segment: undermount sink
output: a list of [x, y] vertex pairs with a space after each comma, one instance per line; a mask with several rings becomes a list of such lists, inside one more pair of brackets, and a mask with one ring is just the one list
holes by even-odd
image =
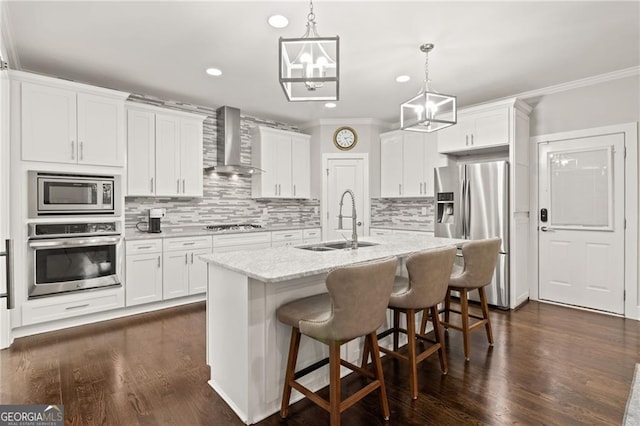
[[[299, 247], [297, 247], [304, 250], [315, 251], [329, 251], [343, 249], [351, 249], [351, 242], [342, 241], [340, 242], [331, 242], [312, 245]], [[378, 245], [377, 243], [365, 242], [358, 242], [358, 248]]]

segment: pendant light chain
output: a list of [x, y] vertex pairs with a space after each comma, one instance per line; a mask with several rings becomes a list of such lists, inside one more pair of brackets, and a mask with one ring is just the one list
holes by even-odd
[[311, 34], [316, 37], [320, 37], [317, 33], [316, 28], [315, 14], [313, 10], [313, 4], [312, 0], [310, 0], [309, 7], [310, 11], [308, 15], [307, 16], [307, 22], [306, 27], [307, 27], [305, 35], [302, 37], [309, 37]]
[[425, 82], [424, 80], [425, 86], [425, 92], [429, 92], [430, 87], [429, 72], [429, 53], [428, 49], [425, 53]]

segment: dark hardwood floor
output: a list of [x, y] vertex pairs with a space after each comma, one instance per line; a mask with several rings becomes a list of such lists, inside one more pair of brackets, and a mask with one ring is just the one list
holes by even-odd
[[[640, 363], [640, 322], [550, 305], [530, 302], [515, 312], [492, 311], [495, 346], [489, 349], [483, 330], [472, 333], [471, 362], [464, 362], [461, 333], [452, 330], [446, 335], [450, 374], [441, 376], [437, 355], [419, 364], [419, 397], [415, 402], [409, 398], [407, 366], [391, 359], [382, 359], [391, 413], [390, 425], [485, 424], [621, 424], [636, 362]], [[192, 305], [18, 339], [9, 349], [0, 351], [0, 404], [63, 404], [68, 425], [159, 425], [242, 425], [241, 421], [207, 384], [208, 368], [205, 364], [205, 304]], [[284, 423], [277, 414], [259, 423], [265, 425], [328, 425], [329, 415], [306, 399], [292, 406], [288, 420]], [[384, 424], [375, 392], [342, 414], [344, 425], [367, 425]], [[343, 380], [343, 392], [348, 393], [360, 386], [360, 378], [353, 375]], [[232, 342], [224, 342], [232, 350]]]

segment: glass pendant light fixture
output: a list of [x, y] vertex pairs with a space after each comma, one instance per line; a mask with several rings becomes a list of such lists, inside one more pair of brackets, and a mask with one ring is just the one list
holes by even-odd
[[411, 99], [401, 104], [401, 129], [410, 131], [423, 132], [433, 132], [455, 124], [457, 123], [456, 96], [441, 94], [430, 90], [430, 84], [428, 68], [429, 62], [429, 52], [434, 49], [434, 44], [427, 43], [420, 46], [420, 50], [425, 53], [426, 57], [425, 64], [425, 73], [424, 90]]
[[312, 0], [310, 6], [310, 12], [307, 17], [306, 32], [301, 38], [279, 38], [279, 58], [280, 62], [279, 79], [288, 101], [336, 101], [339, 97], [339, 37], [321, 37], [317, 34], [315, 17]]

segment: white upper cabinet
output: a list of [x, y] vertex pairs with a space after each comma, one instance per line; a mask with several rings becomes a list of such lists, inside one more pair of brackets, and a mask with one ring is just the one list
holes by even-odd
[[37, 76], [38, 82], [26, 81], [21, 82], [21, 107], [22, 159], [26, 161], [36, 161], [104, 166], [123, 166], [125, 157], [124, 124], [124, 100], [128, 94], [105, 89], [95, 88], [96, 93], [89, 93], [91, 86], [60, 82], [55, 79]]
[[309, 198], [310, 194], [310, 136], [299, 133], [263, 127], [254, 128], [252, 135], [252, 165], [263, 170], [252, 177], [252, 198]]
[[510, 106], [503, 103], [489, 104], [467, 110], [459, 111], [457, 124], [442, 130], [438, 132], [438, 149], [440, 153], [458, 153], [466, 151], [474, 151], [492, 148], [508, 147], [511, 141]]
[[127, 167], [127, 195], [135, 196], [201, 197], [203, 193], [203, 120], [207, 116], [181, 112], [131, 103], [127, 105], [127, 150], [128, 154]]
[[381, 196], [387, 198], [408, 197], [433, 197], [433, 182], [434, 168], [444, 165], [443, 160], [437, 151], [437, 143], [433, 134], [403, 131], [393, 131], [381, 135]]

